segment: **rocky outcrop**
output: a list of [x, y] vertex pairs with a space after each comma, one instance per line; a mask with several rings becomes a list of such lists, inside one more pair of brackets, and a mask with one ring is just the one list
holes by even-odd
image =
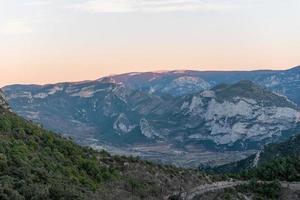
[[137, 127], [138, 126], [134, 124], [130, 122], [130, 121], [126, 116], [124, 113], [121, 113], [118, 117], [116, 121], [115, 121], [113, 125], [113, 129], [116, 130], [119, 135], [130, 133], [133, 129]]
[[4, 93], [0, 90], [0, 107], [1, 107], [7, 110], [11, 111], [11, 110], [7, 102], [6, 101]]
[[[125, 143], [138, 141], [142, 143], [163, 141], [171, 144], [178, 143], [183, 147], [191, 143], [200, 143], [206, 145], [209, 141], [218, 148], [222, 146], [230, 147], [237, 143], [241, 143], [243, 147], [238, 147], [237, 151], [247, 147], [247, 143], [252, 142], [257, 143], [263, 141], [262, 144], [273, 138], [281, 137], [286, 131], [299, 126], [300, 116], [297, 106], [284, 97], [271, 92], [248, 81], [242, 81], [235, 84], [225, 84], [193, 94], [180, 97], [165, 98], [160, 96], [130, 89], [123, 84], [97, 81], [70, 83], [33, 87], [24, 86], [23, 91], [18, 85], [18, 91], [12, 87], [6, 88], [6, 92], [13, 107], [19, 114], [27, 118], [44, 124], [46, 122], [48, 128], [65, 133], [71, 133], [75, 121], [82, 134], [88, 133], [94, 139], [100, 139], [115, 144], [116, 142]], [[194, 83], [200, 81], [186, 76], [182, 81]], [[93, 126], [93, 130], [86, 128]], [[79, 141], [84, 140], [80, 136]]]
[[282, 97], [269, 92], [264, 89], [254, 85], [250, 82], [243, 82], [221, 88], [220, 87], [195, 95], [193, 95], [183, 101], [181, 109], [184, 114], [186, 126], [194, 129], [187, 138], [194, 140], [209, 140], [213, 141], [217, 144], [232, 144], [238, 141], [252, 140], [253, 141], [260, 141], [274, 137], [281, 136], [284, 131], [294, 128], [300, 123], [300, 113], [297, 107], [289, 101]]
[[145, 136], [150, 139], [160, 138], [161, 137], [154, 129], [145, 118], [142, 118], [140, 121], [140, 125], [141, 133]]

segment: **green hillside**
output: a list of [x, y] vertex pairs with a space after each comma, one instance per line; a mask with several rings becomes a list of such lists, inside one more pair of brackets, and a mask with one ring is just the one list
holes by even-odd
[[273, 180], [292, 181], [300, 181], [300, 135], [297, 135], [284, 142], [276, 144], [270, 144], [266, 146], [263, 150], [256, 155], [249, 156], [249, 157], [240, 161], [220, 166], [214, 168], [208, 169], [208, 171], [221, 174], [225, 173], [229, 173], [235, 177], [240, 178], [247, 179], [256, 178], [261, 180], [265, 180], [269, 181]]
[[299, 135], [291, 137], [288, 141], [276, 144], [271, 144], [267, 145], [261, 153], [258, 165], [262, 165], [265, 163], [266, 163], [271, 160], [277, 159], [282, 157], [293, 156], [299, 156], [300, 154], [300, 135]]
[[264, 150], [260, 153], [256, 168], [250, 170], [244, 171], [240, 174], [245, 178], [252, 177], [256, 177], [262, 180], [272, 180], [276, 179], [286, 181], [300, 181], [300, 135], [290, 138], [288, 141], [276, 144], [270, 144], [266, 146]]

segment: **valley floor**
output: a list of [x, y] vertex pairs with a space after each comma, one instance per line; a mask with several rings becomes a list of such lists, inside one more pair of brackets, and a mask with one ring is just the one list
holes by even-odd
[[238, 161], [246, 158], [251, 155], [255, 154], [257, 151], [253, 150], [243, 151], [225, 151], [221, 152], [211, 151], [200, 149], [191, 145], [186, 147], [185, 149], [175, 148], [170, 144], [166, 143], [160, 143], [144, 145], [139, 145], [132, 147], [116, 147], [108, 145], [99, 145], [96, 143], [89, 143], [84, 145], [90, 146], [97, 150], [104, 149], [111, 153], [115, 155], [137, 156], [144, 160], [149, 160], [160, 163], [165, 164], [172, 164], [178, 167], [191, 168], [196, 168], [202, 165], [216, 166]]

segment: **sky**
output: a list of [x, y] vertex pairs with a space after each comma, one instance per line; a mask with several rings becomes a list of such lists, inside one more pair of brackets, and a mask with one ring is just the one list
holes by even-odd
[[146, 0], [0, 0], [0, 86], [18, 83], [33, 83], [40, 84], [69, 81], [91, 80], [107, 75], [129, 72], [184, 69], [203, 70], [242, 70], [265, 69], [286, 69], [300, 64], [300, 0]]

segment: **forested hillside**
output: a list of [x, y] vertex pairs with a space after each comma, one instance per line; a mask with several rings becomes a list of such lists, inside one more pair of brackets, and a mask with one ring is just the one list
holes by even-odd
[[191, 187], [207, 182], [207, 177], [197, 171], [183, 170], [170, 166], [163, 166], [141, 161], [135, 158], [130, 158], [115, 156], [111, 156], [105, 152], [98, 152], [89, 148], [81, 147], [70, 140], [61, 137], [53, 133], [42, 129], [30, 122], [24, 120], [8, 110], [7, 107], [3, 107], [5, 101], [1, 96], [0, 115], [0, 199], [71, 199], [69, 200], [79, 199], [160, 199], [174, 191], [179, 191], [180, 187], [185, 188]]
[[[256, 154], [249, 157], [243, 160], [236, 162], [220, 166], [210, 169], [212, 171], [220, 174], [227, 173], [237, 173], [237, 177], [246, 179], [253, 178], [270, 181], [271, 180], [294, 181], [300, 181], [300, 135], [295, 136], [284, 142], [276, 144], [271, 144], [267, 145], [264, 149]], [[233, 175], [236, 176], [236, 174]]]

